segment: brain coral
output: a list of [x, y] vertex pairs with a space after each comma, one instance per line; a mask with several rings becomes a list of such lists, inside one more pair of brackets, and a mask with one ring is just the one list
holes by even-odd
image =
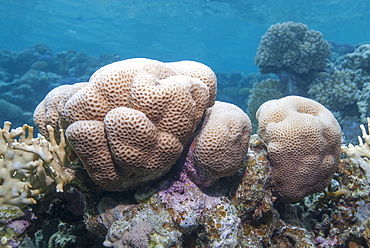
[[316, 70], [324, 68], [326, 64], [326, 60], [330, 55], [330, 46], [327, 41], [323, 39], [323, 35], [317, 31], [311, 30], [305, 25], [301, 23], [286, 22], [284, 23], [279, 23], [271, 26], [266, 33], [262, 36], [255, 59], [255, 63], [260, 69], [261, 73], [275, 73], [283, 70], [296, 73], [307, 73], [311, 70]]
[[91, 178], [102, 188], [108, 190], [125, 190], [139, 185], [145, 182], [159, 177], [166, 173], [180, 156], [184, 146], [195, 130], [206, 108], [213, 105], [216, 93], [216, 76], [210, 68], [200, 63], [189, 61], [167, 63], [141, 58], [116, 62], [103, 67], [93, 74], [88, 83], [81, 83], [69, 86], [62, 86], [51, 91], [35, 110], [34, 121], [43, 134], [46, 124], [66, 128], [66, 136], [86, 168]]
[[188, 174], [193, 181], [204, 186], [210, 186], [216, 179], [227, 176], [231, 176], [237, 171], [246, 155], [248, 149], [249, 141], [252, 129], [249, 117], [239, 108], [233, 104], [216, 101], [213, 107], [209, 108], [206, 112], [205, 121], [200, 132], [194, 140], [191, 147], [186, 165]]
[[289, 96], [278, 100], [272, 100], [265, 103], [259, 108], [256, 115], [259, 123], [259, 134], [267, 145], [268, 155], [272, 165], [272, 179], [271, 184], [281, 200], [285, 202], [295, 202], [310, 194], [323, 190], [329, 183], [339, 163], [341, 151], [341, 128], [331, 112], [319, 103], [309, 99], [297, 96]]

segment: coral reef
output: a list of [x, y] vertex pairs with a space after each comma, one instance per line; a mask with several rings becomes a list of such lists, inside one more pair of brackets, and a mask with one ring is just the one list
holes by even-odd
[[[319, 102], [335, 113], [335, 115], [343, 129], [347, 139], [352, 142], [353, 131], [348, 127], [347, 122], [365, 122], [370, 113], [369, 106], [370, 97], [369, 93], [370, 75], [368, 60], [370, 46], [364, 43], [356, 48], [351, 45], [328, 42], [323, 39], [321, 33], [311, 30], [305, 25], [300, 23], [287, 22], [285, 23], [272, 25], [262, 38], [255, 60], [262, 73], [276, 73], [279, 86], [270, 86], [261, 90], [263, 94], [270, 94], [272, 89], [276, 94], [284, 96], [291, 95], [298, 95], [310, 98]], [[254, 101], [249, 100], [248, 109], [254, 124], [253, 111], [249, 111], [255, 109]], [[254, 84], [251, 93], [250, 99], [254, 98], [254, 93], [259, 84]], [[276, 76], [270, 76], [273, 81]], [[330, 49], [333, 51], [330, 57]]]
[[343, 61], [341, 61], [342, 66], [346, 68], [350, 68], [355, 71], [361, 69], [359, 70], [364, 70], [368, 73], [370, 73], [370, 44], [363, 44], [356, 48], [353, 52], [345, 54]]
[[[242, 164], [233, 175], [221, 178], [206, 188], [199, 186], [188, 177], [186, 166], [191, 160], [181, 157], [165, 176], [156, 181], [145, 184], [136, 190], [123, 192], [111, 192], [99, 190], [94, 184], [87, 181], [81, 181], [83, 171], [76, 171], [76, 179], [69, 184], [68, 191], [57, 197], [49, 192], [32, 207], [38, 220], [14, 219], [0, 234], [6, 243], [21, 232], [33, 234], [39, 228], [37, 240], [24, 239], [23, 244], [29, 247], [37, 247], [35, 243], [54, 246], [67, 247], [71, 246], [82, 247], [120, 247], [268, 247], [319, 247], [332, 246], [343, 247], [355, 245], [366, 247], [366, 220], [370, 213], [370, 194], [366, 175], [359, 166], [348, 159], [344, 159], [339, 162], [331, 184], [326, 190], [307, 197], [295, 204], [284, 203], [277, 201], [273, 194], [274, 189], [271, 180], [272, 167], [266, 146], [258, 135], [252, 135], [249, 142], [249, 149]], [[83, 214], [86, 227], [91, 233], [83, 230], [81, 214]], [[52, 226], [38, 221], [48, 222], [56, 218], [64, 221], [51, 221]], [[194, 156], [191, 149], [183, 156]], [[47, 235], [45, 228], [52, 232]], [[41, 243], [44, 238], [47, 242]]]
[[357, 122], [365, 122], [370, 113], [369, 106], [370, 97], [368, 91], [370, 83], [370, 72], [367, 60], [367, 57], [370, 52], [370, 45], [364, 44], [355, 49], [353, 52], [342, 55], [341, 57], [333, 58], [333, 64], [328, 68], [326, 72], [316, 74], [312, 81], [308, 86], [308, 92], [309, 96], [323, 104], [330, 109], [337, 112], [337, 116], [341, 124], [347, 120], [350, 119]]
[[[261, 146], [255, 145], [253, 150], [249, 151], [248, 155], [249, 159], [242, 164], [234, 175], [222, 178], [206, 189], [202, 189], [189, 179], [182, 162], [178, 162], [170, 173], [159, 182], [144, 190], [140, 189], [135, 193], [135, 198], [141, 202], [133, 204], [126, 196], [103, 197], [97, 207], [100, 214], [89, 217], [89, 221], [85, 222], [89, 230], [97, 230], [98, 225], [103, 225], [107, 230], [106, 239], [104, 243], [106, 247], [189, 247], [238, 247], [243, 243], [247, 244], [250, 237], [259, 242], [264, 238], [255, 236], [256, 231], [253, 225], [249, 226], [251, 233], [245, 237], [243, 233], [242, 221], [252, 220], [257, 223], [267, 216], [272, 207], [271, 192], [267, 187], [267, 177], [269, 173], [269, 164], [266, 158], [266, 152]], [[262, 144], [258, 138], [254, 138], [252, 142]], [[148, 196], [147, 191], [154, 192]]]
[[63, 223], [59, 223], [58, 227], [58, 231], [53, 234], [49, 239], [48, 243], [48, 247], [72, 247], [76, 245], [76, 240], [77, 238], [73, 233], [74, 226]]
[[[268, 94], [273, 91], [284, 96], [291, 95], [299, 95], [308, 97], [319, 102], [332, 111], [333, 111], [345, 134], [346, 140], [352, 142], [354, 141], [353, 129], [349, 127], [348, 122], [357, 123], [366, 122], [366, 117], [370, 115], [369, 103], [370, 101], [369, 89], [370, 81], [370, 72], [368, 63], [368, 59], [370, 46], [366, 44], [361, 45], [356, 48], [345, 44], [332, 44], [332, 49], [335, 55], [329, 58], [330, 61], [320, 70], [314, 69], [302, 74], [302, 73], [289, 69], [273, 70], [267, 72], [275, 72], [278, 77], [278, 85], [269, 85], [261, 90], [263, 94]], [[257, 88], [259, 84], [255, 84], [251, 91], [250, 99], [254, 98], [255, 92], [259, 92]], [[255, 106], [254, 101], [249, 100], [248, 111]], [[275, 76], [271, 76], [270, 80], [274, 80]], [[248, 112], [252, 116], [252, 111]], [[252, 123], [254, 123], [253, 117]]]
[[181, 234], [177, 227], [173, 223], [171, 216], [159, 206], [159, 204], [154, 202], [146, 204], [144, 203], [138, 205], [118, 204], [113, 208], [105, 209], [106, 205], [105, 201], [110, 201], [109, 205], [112, 205], [113, 199], [103, 198], [99, 204], [102, 213], [100, 215], [102, 222], [108, 230], [107, 233], [106, 238], [103, 244], [106, 247], [133, 247], [137, 248], [152, 247], [173, 247], [181, 243]]
[[90, 176], [99, 186], [106, 190], [127, 190], [164, 175], [178, 159], [201, 119], [206, 108], [213, 105], [216, 95], [216, 77], [211, 69], [200, 63], [189, 61], [166, 63], [148, 59], [141, 58], [126, 60], [110, 64], [100, 69], [92, 75], [89, 83], [66, 86], [62, 86], [50, 92], [44, 100], [37, 107], [34, 114], [34, 122], [45, 136], [45, 125], [66, 128], [66, 135], [74, 150], [82, 161]]
[[363, 225], [369, 213], [369, 192], [366, 179], [360, 168], [346, 160], [342, 160], [338, 165], [334, 178], [327, 191], [316, 193], [295, 204], [277, 202], [273, 196], [269, 181], [270, 167], [266, 148], [258, 135], [253, 135], [250, 140], [248, 153], [243, 164], [233, 176], [222, 178], [207, 188], [199, 188], [189, 177], [179, 161], [170, 173], [158, 182], [135, 192], [135, 198], [141, 202], [135, 203], [124, 194], [101, 198], [98, 207], [99, 214], [86, 223], [88, 229], [96, 229], [101, 224], [107, 231], [104, 246], [109, 247], [155, 247], [160, 244], [164, 247], [275, 247], [327, 247], [333, 246], [344, 247], [350, 243], [354, 245], [364, 245], [366, 241], [362, 235], [367, 225]]
[[[237, 245], [241, 237], [240, 228], [240, 219], [237, 215], [237, 209], [227, 197], [223, 196], [221, 191], [215, 192], [216, 195], [206, 194], [199, 188], [187, 177], [186, 173], [182, 172], [178, 180], [173, 183], [170, 188], [165, 188], [165, 184], [160, 184], [160, 189], [163, 188], [158, 194], [152, 197], [159, 197], [160, 201], [164, 204], [166, 210], [170, 212], [173, 220], [180, 229], [182, 233], [198, 233], [198, 238], [195, 242], [204, 246], [216, 247], [221, 244], [233, 247]], [[225, 183], [219, 183], [225, 186]], [[220, 186], [216, 184], [215, 187]]]
[[323, 35], [319, 31], [310, 30], [306, 24], [290, 22], [273, 24], [263, 36], [262, 36], [255, 59], [255, 63], [260, 69], [261, 73], [276, 73], [280, 71], [286, 71], [299, 74], [303, 73], [307, 73], [311, 70], [319, 70], [325, 68], [326, 62], [330, 55], [330, 46], [328, 42], [323, 39]]
[[[276, 158], [262, 131], [249, 139], [250, 125], [244, 113], [236, 111], [242, 121], [233, 139], [226, 133], [235, 131], [235, 119], [227, 114], [213, 115], [219, 104], [233, 109], [237, 107], [224, 103], [214, 103], [216, 88], [214, 73], [207, 67], [193, 67], [195, 62], [151, 63], [141, 71], [140, 59], [136, 66], [125, 66], [126, 71], [108, 66], [97, 71], [89, 82], [60, 86], [50, 92], [35, 111], [35, 121], [44, 137], [32, 138], [32, 129], [27, 126], [10, 131], [10, 123], [3, 127], [1, 142], [7, 146], [0, 160], [1, 170], [10, 170], [4, 161], [23, 167], [15, 173], [5, 174], [1, 171], [0, 194], [4, 193], [10, 203], [9, 192], [22, 186], [28, 194], [16, 193], [15, 198], [21, 198], [20, 207], [4, 204], [7, 208], [0, 211], [0, 247], [60, 247], [230, 247], [369, 247], [370, 198], [368, 157], [370, 141], [364, 126], [358, 146], [349, 145], [341, 148], [348, 158], [339, 159], [340, 131], [327, 132], [338, 126], [334, 120], [325, 130], [309, 125], [301, 125], [298, 129], [280, 127], [276, 133], [271, 127], [265, 133], [276, 135], [295, 132], [300, 139], [291, 140], [291, 135], [279, 141], [279, 145], [294, 148], [289, 155]], [[284, 38], [298, 37], [282, 59], [297, 55], [293, 63], [261, 64], [261, 72], [274, 72], [278, 75], [255, 75], [248, 77], [240, 73], [221, 75], [223, 99], [234, 100], [244, 107], [248, 96], [248, 113], [253, 115], [263, 102], [290, 94], [308, 95], [330, 107], [342, 122], [353, 128], [353, 122], [368, 117], [369, 85], [368, 45], [363, 45], [354, 50], [339, 47], [337, 57], [331, 56], [331, 64], [326, 64], [326, 43], [320, 34], [299, 23], [276, 24], [268, 34], [282, 33]], [[18, 53], [0, 50], [0, 86], [4, 117], [30, 118], [32, 109], [41, 96], [34, 91], [45, 93], [55, 87], [65, 83], [85, 82], [101, 63], [108, 64], [120, 58], [110, 55], [94, 58], [75, 51], [67, 51], [54, 56], [48, 46], [36, 45]], [[297, 188], [288, 198], [276, 183], [276, 161], [285, 165], [293, 165], [293, 169], [281, 171], [279, 178], [292, 184], [312, 183], [297, 167], [301, 162], [309, 164], [309, 160], [302, 157], [309, 150], [314, 150], [312, 158], [320, 151], [332, 158], [325, 170], [319, 171], [321, 182], [313, 182], [315, 191], [301, 191]], [[67, 128], [68, 140], [81, 158], [72, 165], [74, 180], [63, 162], [70, 147], [64, 147], [64, 135], [57, 130], [61, 127]], [[123, 164], [123, 158], [151, 161], [140, 166], [125, 166], [125, 172], [115, 165]], [[95, 184], [111, 184], [110, 178], [116, 173], [123, 176], [115, 181], [108, 192]], [[149, 165], [160, 168], [158, 160], [165, 161], [170, 165], [152, 176]], [[50, 147], [63, 151], [52, 158], [42, 155]], [[174, 102], [181, 102], [189, 112], [176, 111], [177, 106]], [[179, 149], [166, 149], [168, 156], [163, 155], [164, 143]], [[292, 122], [299, 122], [301, 113], [294, 112]], [[191, 94], [191, 98], [182, 97], [178, 89]], [[130, 86], [129, 90], [120, 88], [121, 80]], [[171, 112], [167, 121], [162, 123], [161, 116]], [[321, 144], [333, 140], [333, 149]], [[314, 44], [319, 44], [318, 54], [312, 53]], [[316, 67], [306, 61], [309, 57], [318, 63]], [[98, 167], [107, 164], [106, 157], [110, 158], [111, 167]], [[24, 165], [17, 162], [29, 158], [31, 162]], [[315, 107], [306, 107], [298, 111], [310, 111]], [[72, 153], [67, 156], [72, 160], [76, 154]], [[6, 112], [8, 108], [14, 111], [13, 115]], [[326, 140], [316, 134], [321, 131]], [[91, 163], [89, 172], [93, 182], [86, 171]], [[250, 92], [251, 82], [256, 82]], [[329, 154], [330, 148], [336, 155]], [[176, 83], [176, 90], [170, 85]], [[163, 93], [157, 90], [163, 86]], [[176, 119], [180, 114], [184, 119]], [[207, 90], [208, 98], [203, 95]], [[303, 57], [303, 51], [309, 52]], [[154, 78], [154, 83], [147, 83]]]
[[251, 74], [247, 74], [247, 75], [242, 72], [234, 72], [228, 73], [218, 73], [216, 72], [218, 88], [217, 89], [217, 100], [219, 101], [232, 103], [243, 109], [246, 107], [251, 88], [253, 83], [257, 77], [264, 77], [259, 74], [255, 73]]
[[302, 201], [296, 204], [283, 204], [275, 206], [283, 220], [288, 223], [311, 231], [313, 235], [313, 239], [317, 247], [366, 247], [366, 220], [370, 214], [370, 191], [366, 177], [363, 171], [359, 165], [352, 162], [348, 159], [342, 159], [330, 185], [324, 192], [316, 193], [306, 198]]
[[3, 119], [8, 121], [11, 119], [21, 119], [27, 115], [27, 113], [24, 113], [21, 108], [16, 105], [2, 99], [0, 99], [0, 115]]
[[331, 112], [319, 103], [309, 99], [297, 96], [290, 96], [277, 100], [271, 100], [261, 105], [256, 114], [258, 122], [258, 132], [267, 146], [269, 156], [272, 166], [272, 185], [280, 200], [286, 202], [296, 202], [313, 193], [318, 192], [327, 187], [338, 165], [340, 156], [341, 136], [341, 128]]

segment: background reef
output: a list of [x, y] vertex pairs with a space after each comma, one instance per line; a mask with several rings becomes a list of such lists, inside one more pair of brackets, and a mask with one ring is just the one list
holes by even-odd
[[49, 47], [43, 44], [37, 44], [24, 49], [17, 53], [12, 51], [4, 50], [0, 50], [0, 94], [1, 101], [0, 114], [2, 122], [11, 120], [15, 125], [20, 126], [24, 123], [32, 123], [32, 114], [36, 106], [50, 90], [63, 84], [68, 84], [87, 81], [93, 72], [105, 64], [120, 60], [119, 56], [112, 54], [101, 54], [98, 58], [90, 56], [83, 52], [79, 52], [71, 50], [59, 53], [54, 55]]

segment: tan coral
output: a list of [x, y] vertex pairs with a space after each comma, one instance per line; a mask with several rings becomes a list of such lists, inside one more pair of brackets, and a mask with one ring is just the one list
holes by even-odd
[[215, 105], [206, 111], [204, 123], [200, 132], [193, 141], [190, 157], [193, 156], [194, 162], [192, 163], [194, 168], [187, 167], [188, 173], [192, 180], [201, 185], [206, 186], [210, 185], [219, 178], [233, 175], [238, 169], [245, 158], [248, 149], [249, 139], [252, 131], [251, 122], [249, 118], [241, 109], [234, 105], [229, 103], [215, 101]]
[[74, 149], [89, 173], [90, 177], [100, 186], [109, 190], [113, 190], [118, 187], [120, 187], [120, 179], [116, 171], [116, 167], [113, 161], [112, 155], [109, 148], [104, 128], [104, 123], [99, 121], [79, 121], [70, 125], [66, 131], [66, 135], [70, 144]]
[[193, 61], [180, 61], [178, 62], [174, 62], [170, 63], [170, 65], [174, 66], [174, 70], [175, 70], [177, 74], [184, 75], [200, 79], [203, 82], [208, 86], [210, 95], [209, 100], [207, 107], [211, 107], [213, 105], [216, 98], [217, 85], [214, 83], [217, 81], [216, 76], [213, 72], [213, 71], [208, 69], [210, 68], [201, 63]]
[[11, 122], [5, 122], [4, 127], [1, 131], [0, 142], [0, 152], [1, 156], [0, 163], [0, 204], [1, 208], [17, 208], [21, 209], [27, 205], [36, 203], [35, 196], [40, 193], [55, 187], [58, 192], [62, 192], [64, 185], [70, 182], [73, 178], [72, 171], [65, 167], [66, 163], [65, 152], [65, 142], [63, 133], [60, 134], [61, 140], [59, 144], [56, 143], [54, 136], [54, 131], [51, 126], [47, 126], [50, 138], [50, 143], [43, 137], [33, 138], [33, 128], [27, 125], [14, 129], [10, 130]]
[[323, 190], [329, 183], [339, 163], [340, 156], [341, 134], [340, 126], [330, 111], [320, 104], [312, 100], [297, 96], [289, 96], [278, 100], [272, 100], [267, 102], [262, 105], [257, 112], [257, 117], [259, 124], [259, 134], [267, 145], [268, 155], [272, 165], [272, 181], [271, 183], [281, 200], [285, 202], [295, 202], [310, 194]]
[[[67, 127], [66, 134], [68, 139], [83, 162], [93, 180], [104, 189], [111, 190], [124, 190], [137, 186], [144, 182], [158, 177], [167, 172], [179, 157], [184, 146], [195, 130], [207, 107], [213, 105], [216, 93], [216, 76], [210, 68], [200, 63], [189, 61], [167, 63], [141, 58], [116, 62], [103, 67], [94, 73], [88, 82], [77, 89], [73, 85], [65, 97], [50, 95], [46, 97], [35, 112], [35, 123], [40, 123], [39, 130], [43, 132], [48, 112], [59, 113], [58, 124]], [[50, 107], [46, 106], [47, 101], [54, 103]], [[102, 146], [102, 155], [98, 152]]]
[[52, 90], [48, 93], [44, 100], [39, 103], [36, 108], [33, 115], [33, 119], [35, 124], [43, 135], [48, 138], [48, 132], [46, 126], [49, 125], [56, 130], [60, 128], [66, 129], [66, 125], [62, 125], [58, 122], [62, 120], [60, 120], [60, 112], [64, 110], [65, 103], [69, 98], [71, 96], [81, 88], [87, 84], [85, 83], [77, 83], [73, 85], [63, 85]]

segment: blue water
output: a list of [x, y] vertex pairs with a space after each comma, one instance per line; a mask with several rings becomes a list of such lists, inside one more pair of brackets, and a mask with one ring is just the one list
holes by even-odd
[[71, 49], [94, 55], [102, 53], [116, 53], [123, 58], [146, 57], [166, 61], [189, 59], [202, 62], [210, 66], [215, 72], [227, 72], [236, 71], [248, 73], [258, 71], [253, 61], [260, 39], [269, 26], [278, 22], [292, 21], [305, 23], [312, 29], [323, 32], [325, 39], [341, 43], [355, 44], [370, 41], [369, 19], [370, 1], [328, 0], [295, 1], [277, 0], [254, 1], [248, 0], [169, 0], [156, 1], [139, 0], [0, 0], [0, 26], [2, 31], [0, 37], [0, 49], [19, 51], [32, 44], [43, 43], [52, 48], [54, 53]]

